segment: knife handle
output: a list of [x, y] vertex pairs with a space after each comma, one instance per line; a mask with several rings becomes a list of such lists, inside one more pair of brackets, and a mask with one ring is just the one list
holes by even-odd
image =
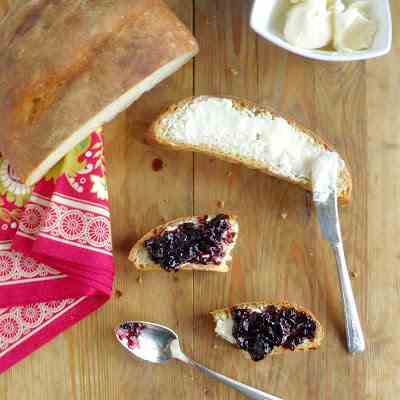
[[339, 242], [338, 244], [332, 246], [335, 253], [336, 260], [341, 292], [344, 308], [347, 342], [348, 351], [351, 353], [362, 352], [365, 350], [365, 342], [353, 292], [350, 278], [347, 266], [344, 252], [343, 243]]

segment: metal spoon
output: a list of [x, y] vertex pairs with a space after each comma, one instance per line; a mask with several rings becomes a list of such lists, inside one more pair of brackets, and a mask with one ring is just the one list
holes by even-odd
[[[229, 378], [219, 373], [213, 371], [201, 365], [187, 357], [181, 350], [178, 337], [176, 333], [167, 327], [157, 324], [139, 321], [127, 321], [115, 330], [116, 337], [120, 344], [131, 354], [146, 361], [154, 363], [164, 363], [172, 359], [176, 359], [193, 367], [203, 372], [211, 378], [218, 380], [224, 383], [228, 386], [240, 392], [244, 395], [251, 399], [258, 400], [283, 400], [275, 396], [268, 394]], [[141, 324], [142, 328], [137, 338], [137, 343], [133, 346], [128, 346], [127, 339], [121, 339], [118, 334], [118, 330], [122, 328], [125, 324]]]

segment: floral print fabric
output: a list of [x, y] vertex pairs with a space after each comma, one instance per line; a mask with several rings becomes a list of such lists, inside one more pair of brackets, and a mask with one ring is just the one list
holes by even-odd
[[46, 174], [33, 188], [21, 183], [8, 162], [0, 156], [0, 372], [5, 370], [65, 329], [102, 305], [110, 297], [114, 273], [112, 251], [111, 230], [101, 131], [97, 131], [77, 146]]

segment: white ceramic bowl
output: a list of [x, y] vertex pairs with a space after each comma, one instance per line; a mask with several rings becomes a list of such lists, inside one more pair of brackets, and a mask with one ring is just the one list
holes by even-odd
[[303, 49], [293, 46], [286, 41], [283, 34], [286, 13], [290, 6], [289, 0], [255, 0], [253, 6], [250, 23], [253, 30], [266, 39], [279, 46], [293, 53], [309, 58], [313, 59], [338, 62], [370, 59], [384, 55], [390, 51], [392, 43], [392, 23], [389, 0], [369, 0], [371, 5], [371, 13], [378, 23], [378, 30], [372, 47], [367, 50], [352, 52], [317, 50], [309, 50]]

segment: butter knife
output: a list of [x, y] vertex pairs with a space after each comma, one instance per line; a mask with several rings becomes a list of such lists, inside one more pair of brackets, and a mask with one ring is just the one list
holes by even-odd
[[331, 191], [328, 198], [322, 202], [314, 199], [314, 203], [316, 207], [319, 223], [324, 237], [330, 243], [335, 255], [339, 280], [344, 309], [347, 343], [348, 351], [352, 353], [361, 352], [365, 351], [365, 342], [355, 300], [345, 257], [338, 212], [337, 189]]

